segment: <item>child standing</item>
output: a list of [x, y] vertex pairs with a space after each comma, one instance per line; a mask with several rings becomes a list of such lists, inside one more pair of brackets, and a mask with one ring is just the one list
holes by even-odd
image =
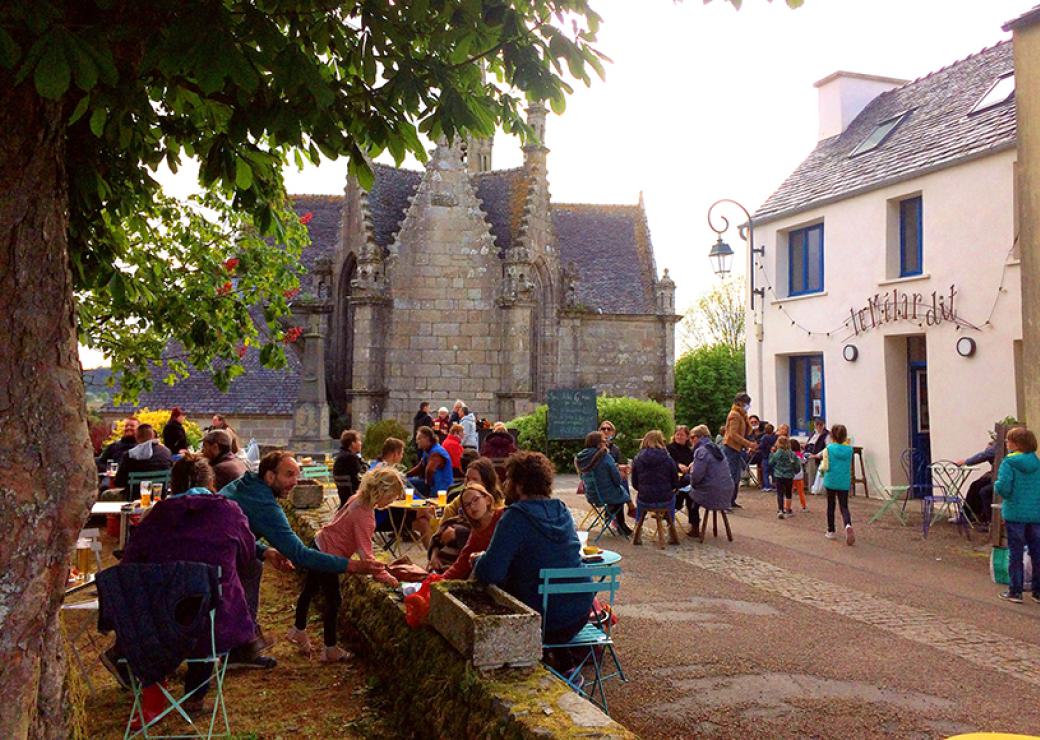
[[796, 439], [790, 439], [790, 448], [797, 458], [799, 463], [797, 471], [793, 480], [793, 491], [799, 495], [802, 512], [808, 512], [807, 504], [805, 494], [805, 472], [804, 468], [805, 462], [805, 457], [801, 447], [800, 442]]
[[[375, 509], [382, 509], [404, 494], [404, 478], [393, 468], [384, 466], [373, 469], [362, 477], [359, 489], [337, 513], [333, 519], [316, 533], [314, 546], [322, 552], [350, 558], [356, 553], [360, 559], [350, 559], [347, 574], [361, 574], [372, 573], [377, 580], [395, 588], [398, 583], [373, 556], [372, 537], [375, 530]], [[323, 593], [323, 609], [324, 647], [321, 658], [325, 663], [341, 662], [350, 658], [351, 654], [336, 645], [336, 626], [341, 599], [338, 574], [309, 571], [297, 604], [294, 626], [288, 630], [287, 639], [297, 645], [302, 653], [309, 654], [311, 647], [306, 628], [310, 601], [319, 590]]]
[[837, 424], [832, 427], [830, 434], [831, 442], [825, 448], [820, 468], [824, 475], [824, 485], [827, 496], [827, 531], [825, 536], [829, 539], [835, 539], [835, 502], [840, 506], [845, 527], [846, 545], [854, 545], [855, 537], [848, 505], [848, 499], [851, 482], [851, 471], [853, 448], [847, 443], [848, 437], [847, 428], [843, 425]]
[[1028, 546], [1033, 563], [1032, 588], [1032, 599], [1040, 604], [1040, 460], [1037, 455], [1037, 438], [1033, 432], [1023, 428], [1013, 428], [1007, 432], [1006, 442], [1008, 454], [1001, 463], [994, 489], [1003, 498], [1002, 511], [1007, 534], [1009, 555], [1009, 590], [999, 595], [1002, 599], [1021, 604], [1024, 584], [1024, 548]]
[[766, 423], [762, 434], [758, 440], [758, 455], [760, 462], [760, 470], [761, 486], [763, 491], [770, 491], [775, 490], [772, 481], [769, 459], [777, 439], [774, 426], [770, 423]]
[[795, 454], [791, 451], [789, 437], [785, 435], [777, 438], [775, 451], [768, 457], [768, 466], [771, 471], [776, 490], [778, 507], [777, 517], [781, 519], [793, 515], [792, 506], [792, 489], [794, 476], [800, 468], [800, 464]]

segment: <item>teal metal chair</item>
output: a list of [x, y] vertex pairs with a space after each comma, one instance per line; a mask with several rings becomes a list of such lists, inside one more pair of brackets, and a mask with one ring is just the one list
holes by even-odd
[[330, 468], [322, 464], [320, 465], [310, 465], [301, 467], [300, 479], [305, 480], [315, 480], [325, 482], [333, 482], [333, 477]]
[[[538, 591], [542, 598], [542, 612], [543, 650], [565, 649], [584, 654], [576, 666], [565, 673], [546, 663], [546, 668], [577, 693], [600, 707], [605, 713], [609, 713], [607, 701], [603, 685], [606, 680], [617, 677], [622, 681], [626, 681], [610, 632], [610, 619], [603, 619], [601, 625], [587, 624], [575, 636], [565, 643], [551, 643], [546, 641], [545, 627], [550, 609], [550, 596], [568, 594], [587, 594], [608, 593], [612, 613], [615, 593], [619, 587], [620, 566], [606, 566], [541, 569], [539, 574], [540, 582]], [[585, 670], [590, 666], [595, 676], [590, 687], [586, 684]], [[613, 664], [612, 671], [605, 665], [608, 655]]]
[[127, 475], [127, 500], [133, 501], [137, 497], [140, 483], [146, 481], [163, 484], [163, 497], [165, 497], [168, 491], [171, 472], [170, 469], [162, 470], [138, 472], [132, 472]]
[[616, 536], [620, 536], [611, 525], [611, 521], [607, 505], [603, 500], [594, 481], [594, 475], [581, 475], [585, 488], [585, 497], [592, 509], [582, 522], [581, 526], [586, 527], [591, 534], [597, 526], [601, 527], [599, 533], [594, 537], [593, 542], [598, 543], [605, 532], [609, 531]]
[[903, 503], [910, 485], [885, 485], [881, 483], [880, 477], [873, 465], [867, 465], [866, 467], [869, 484], [879, 495], [882, 500], [882, 505], [867, 523], [873, 523], [881, 518], [889, 509], [904, 527], [908, 523], [908, 517], [902, 507]]
[[[120, 659], [121, 663], [126, 664], [133, 696], [133, 704], [124, 734], [124, 740], [138, 737], [164, 740], [195, 738], [231, 737], [231, 733], [223, 690], [227, 661], [227, 653], [218, 653], [216, 646], [215, 629], [216, 608], [209, 611], [210, 635], [210, 653], [207, 657], [186, 659], [188, 665], [208, 663], [213, 667], [208, 682], [177, 699], [163, 683], [157, 684], [169, 705], [149, 723], [145, 722], [143, 703], [142, 686], [124, 659]], [[199, 717], [197, 723], [181, 705], [207, 684], [213, 688], [213, 705], [208, 717], [208, 724], [205, 717]], [[153, 728], [166, 717], [175, 712], [190, 728], [192, 734], [154, 734], [149, 732], [149, 728]], [[132, 726], [136, 715], [140, 725], [136, 730]], [[219, 582], [220, 570], [218, 566], [217, 576]], [[218, 719], [222, 720], [222, 725], [218, 725]]]

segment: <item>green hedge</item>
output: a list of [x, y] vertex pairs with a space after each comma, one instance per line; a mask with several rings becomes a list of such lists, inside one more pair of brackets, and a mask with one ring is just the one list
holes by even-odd
[[[615, 441], [625, 457], [630, 460], [638, 451], [641, 440], [647, 431], [659, 428], [669, 439], [674, 430], [675, 423], [672, 413], [667, 407], [652, 401], [626, 397], [614, 397], [602, 396], [597, 398], [597, 411], [600, 420], [611, 420], [617, 431]], [[547, 405], [540, 405], [531, 414], [507, 421], [507, 427], [518, 430], [518, 447], [545, 452], [546, 445]], [[573, 472], [573, 457], [583, 446], [582, 441], [553, 441], [550, 448], [550, 457], [559, 472]]]
[[395, 437], [405, 442], [406, 448], [404, 464], [409, 467], [415, 465], [415, 449], [409, 432], [401, 423], [394, 419], [385, 419], [368, 426], [364, 431], [362, 454], [366, 460], [370, 460], [379, 456], [385, 441], [388, 437]]

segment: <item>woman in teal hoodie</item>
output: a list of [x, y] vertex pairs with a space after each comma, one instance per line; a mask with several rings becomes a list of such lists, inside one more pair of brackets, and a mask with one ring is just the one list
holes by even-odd
[[841, 510], [845, 527], [845, 543], [850, 546], [854, 544], [855, 538], [848, 503], [849, 491], [851, 484], [851, 471], [853, 448], [847, 443], [848, 437], [847, 428], [843, 425], [837, 424], [832, 427], [830, 434], [831, 443], [826, 446], [820, 468], [824, 473], [824, 485], [827, 496], [827, 531], [825, 536], [830, 539], [835, 538], [835, 507], [836, 499]]
[[1008, 431], [1006, 439], [1008, 454], [1001, 463], [994, 489], [1003, 498], [1002, 513], [1007, 534], [1009, 555], [1009, 590], [1001, 594], [999, 598], [1016, 603], [1021, 603], [1024, 583], [1024, 548], [1028, 545], [1033, 566], [1032, 581], [1032, 599], [1040, 604], [1040, 459], [1037, 455], [1037, 438], [1033, 432], [1023, 428], [1015, 428]]

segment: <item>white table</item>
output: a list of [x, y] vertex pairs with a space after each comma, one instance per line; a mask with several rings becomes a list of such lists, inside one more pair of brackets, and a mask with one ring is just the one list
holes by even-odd
[[91, 515], [116, 515], [120, 516], [120, 530], [118, 544], [118, 548], [122, 549], [125, 545], [128, 520], [133, 511], [133, 505], [126, 502], [118, 501], [100, 501], [93, 504], [91, 511]]

